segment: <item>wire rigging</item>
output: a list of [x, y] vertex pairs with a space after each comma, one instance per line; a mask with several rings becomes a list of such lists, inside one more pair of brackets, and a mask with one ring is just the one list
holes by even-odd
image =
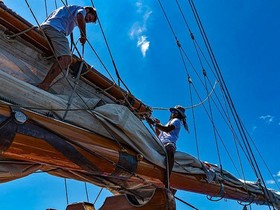
[[[159, 3], [161, 8], [163, 11], [164, 15], [171, 30], [176, 40], [177, 46], [184, 52], [179, 41], [171, 24], [163, 7], [160, 1], [158, 0]], [[212, 56], [214, 55], [213, 53], [210, 46], [206, 44], [206, 46], [210, 55], [211, 55], [210, 58], [214, 64], [215, 69], [217, 69], [217, 63], [215, 57]], [[191, 34], [191, 37], [194, 41], [195, 47], [198, 55], [198, 48], [201, 52], [201, 48], [197, 45], [197, 43], [194, 38], [193, 34], [190, 32]], [[196, 18], [197, 22], [198, 22], [202, 23], [200, 21], [197, 13], [193, 12]], [[207, 36], [202, 33], [204, 41], [205, 42], [207, 42], [208, 41]], [[202, 24], [198, 24], [200, 31], [203, 31], [203, 27]], [[219, 79], [220, 81], [221, 75], [216, 72]], [[201, 56], [198, 56], [202, 67], [203, 69], [202, 63], [200, 57]], [[179, 6], [180, 11], [182, 11], [180, 6], [179, 5], [177, 1], [176, 1], [178, 6]], [[222, 89], [224, 89], [224, 87], [225, 86], [221, 85]], [[194, 7], [192, 4], [192, 11]], [[186, 66], [185, 62], [184, 61], [184, 66]], [[186, 19], [184, 17], [185, 23], [186, 21]], [[188, 25], [186, 22], [187, 28], [188, 26]], [[228, 98], [227, 94], [226, 97], [227, 98]], [[212, 124], [214, 124], [213, 122], [212, 120]], [[190, 30], [188, 27], [189, 30], [189, 32]], [[204, 54], [203, 56], [205, 57]], [[253, 161], [248, 161], [251, 162]], [[223, 83], [223, 80], [222, 81]]]
[[267, 201], [271, 204], [272, 204], [269, 197], [266, 186], [255, 158], [247, 138], [244, 134], [244, 129], [242, 125], [241, 120], [235, 108], [224, 80], [212, 49], [211, 47], [200, 19], [195, 6], [192, 0], [189, 0], [189, 3], [195, 16], [195, 18], [197, 22], [207, 48], [212, 61], [220, 81], [221, 81], [222, 87], [223, 87], [226, 94], [226, 96], [232, 110], [232, 113], [234, 113], [236, 122], [240, 129], [243, 141], [248, 151], [250, 158], [254, 164], [254, 168], [256, 176], [260, 178], [264, 187], [263, 191], [266, 197]]
[[47, 6], [47, 2], [46, 1], [48, 0], [44, 0], [45, 6], [46, 19], [48, 16], [48, 11]]
[[[68, 141], [72, 144], [82, 148], [90, 153], [99, 157], [102, 159], [106, 159], [105, 160], [110, 162], [115, 166], [117, 166], [123, 170], [127, 171], [129, 174], [130, 172], [132, 176], [134, 176], [144, 182], [146, 182], [145, 179], [136, 174], [126, 170], [126, 169], [121, 166], [117, 163], [110, 161], [110, 160], [103, 157], [97, 153], [91, 151], [86, 148], [82, 147], [81, 145], [77, 145], [75, 142], [71, 141], [68, 138]], [[126, 190], [126, 191], [130, 192], [136, 196], [137, 196], [141, 198], [143, 196], [136, 194], [127, 188], [116, 183], [113, 183], [121, 188]], [[38, 25], [40, 25], [39, 24], [27, 0], [25, 0], [25, 1], [29, 8], [34, 18]], [[69, 203], [68, 196], [67, 183], [65, 178], [65, 186], [66, 194], [67, 204]], [[89, 108], [87, 104], [78, 93], [77, 94], [87, 107], [89, 111]], [[94, 112], [90, 112], [93, 117], [96, 118], [95, 114]], [[62, 3], [66, 6], [64, 2], [62, 0]], [[109, 181], [111, 182], [113, 182], [114, 181]], [[117, 140], [116, 140], [117, 142], [119, 141]], [[72, 85], [71, 87], [73, 88]], [[66, 110], [68, 110], [67, 108]], [[54, 132], [53, 130], [52, 132]], [[114, 137], [113, 135], [112, 137]], [[106, 180], [108, 181], [110, 180]]]

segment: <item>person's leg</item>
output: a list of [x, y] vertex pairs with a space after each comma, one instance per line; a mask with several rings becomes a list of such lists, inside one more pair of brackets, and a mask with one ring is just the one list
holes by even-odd
[[166, 146], [167, 155], [168, 161], [169, 172], [169, 176], [170, 176], [174, 165], [174, 159], [175, 149], [173, 145], [170, 144]]
[[165, 187], [168, 188], [169, 188], [169, 184], [168, 184], [170, 179], [170, 175], [171, 175], [174, 164], [174, 160], [175, 148], [172, 144], [169, 144], [165, 146], [167, 154], [166, 158], [165, 161], [166, 159], [166, 164], [167, 170], [165, 180]]
[[60, 74], [62, 70], [67, 68], [71, 63], [72, 61], [72, 57], [68, 55], [63, 55], [65, 56], [61, 56], [58, 58], [58, 62], [55, 62], [50, 69], [43, 81], [36, 86], [42, 89], [47, 91], [50, 87], [51, 84], [56, 77]]
[[39, 84], [36, 86], [42, 89], [47, 90], [49, 89], [51, 84], [56, 77], [60, 74], [62, 70], [67, 68], [71, 63], [72, 61], [72, 57], [71, 52], [69, 48], [69, 43], [67, 38], [63, 32], [60, 32], [50, 26], [44, 26], [40, 27], [42, 28], [45, 34], [51, 42], [52, 48], [54, 52], [54, 54], [57, 59], [57, 60], [51, 67], [49, 71], [43, 81]]

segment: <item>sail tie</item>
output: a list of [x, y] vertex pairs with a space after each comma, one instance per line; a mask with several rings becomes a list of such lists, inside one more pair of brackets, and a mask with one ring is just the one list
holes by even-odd
[[33, 26], [31, 27], [26, 29], [22, 31], [21, 31], [18, 33], [11, 35], [6, 35], [6, 38], [9, 40], [16, 38], [16, 37], [26, 33], [30, 31], [35, 28], [39, 28], [37, 26]]

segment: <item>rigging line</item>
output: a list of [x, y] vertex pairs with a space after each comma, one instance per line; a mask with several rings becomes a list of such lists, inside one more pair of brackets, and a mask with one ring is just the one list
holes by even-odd
[[[259, 167], [254, 154], [253, 153], [252, 149], [250, 145], [245, 131], [245, 127], [243, 123], [239, 117], [240, 116], [237, 116], [242, 130], [244, 133], [246, 142], [249, 149], [251, 155], [255, 164], [257, 170], [259, 174], [259, 177], [263, 185], [263, 186], [260, 187], [263, 189], [263, 190], [266, 196], [267, 201], [272, 204], [273, 207], [273, 204], [271, 200], [270, 199], [269, 193], [267, 189], [266, 184], [264, 180]], [[263, 187], [264, 185], [264, 189]]]
[[86, 195], [87, 201], [88, 202], [89, 202], [89, 198], [88, 191], [87, 183], [85, 182], [84, 181]]
[[93, 1], [94, 0], [91, 0], [91, 3], [93, 7], [95, 7]]
[[[193, 104], [192, 90], [192, 86], [193, 84], [191, 78], [189, 74], [188, 69], [186, 65], [185, 60], [182, 53], [183, 51], [183, 49], [182, 49], [180, 44], [178, 40], [177, 42], [177, 45], [179, 49], [180, 55], [184, 65], [188, 78], [189, 90], [191, 103], [193, 108], [193, 106], [194, 102]], [[200, 161], [199, 147], [199, 144], [197, 132], [196, 120], [195, 116], [195, 112], [194, 108], [190, 109], [192, 110], [192, 115], [194, 128], [194, 132], [196, 144], [197, 156]]]
[[[205, 111], [208, 118], [212, 124], [215, 129], [217, 134], [218, 134], [219, 139], [221, 140], [222, 144], [224, 147], [229, 157], [230, 158], [233, 165], [237, 172], [238, 172], [237, 168], [227, 148], [223, 141], [221, 136], [217, 129], [217, 128], [214, 123], [211, 119], [209, 115], [209, 113], [206, 108], [204, 104], [202, 104], [203, 107]], [[196, 93], [200, 100], [202, 99], [200, 97], [197, 90], [193, 84], [193, 87]]]
[[67, 180], [68, 179], [64, 178], [64, 184], [65, 188], [66, 198], [67, 206], [69, 203], [69, 198], [68, 193]]
[[[65, 79], [67, 80], [68, 74], [69, 74], [70, 66], [72, 64], [68, 65], [67, 69], [65, 69], [66, 71], [66, 73], [63, 72], [63, 77], [60, 78], [53, 82], [50, 87], [51, 87], [58, 83], [62, 80]], [[77, 48], [77, 45], [76, 47], [78, 40], [75, 45], [75, 43], [72, 43], [72, 39], [71, 41], [71, 45], [72, 45], [70, 49], [71, 53], [72, 56], [74, 53], [75, 48], [76, 50], [76, 51], [78, 54], [81, 60], [82, 56], [83, 57], [80, 53]], [[74, 46], [74, 49], [72, 49], [72, 46]], [[74, 88], [70, 85], [70, 86], [72, 89]]]
[[[217, 74], [218, 78], [219, 78], [223, 75], [218, 74], [219, 71], [217, 69], [218, 65], [215, 58], [214, 54], [212, 50], [209, 42], [205, 32], [202, 24], [200, 20], [197, 12], [193, 2], [190, 0], [189, 1], [191, 7], [195, 16], [195, 18], [197, 22], [202, 35], [206, 46], [211, 59]], [[219, 80], [222, 82], [221, 87], [223, 91], [224, 89], [224, 82], [223, 80]], [[228, 101], [228, 95], [225, 95], [227, 99]], [[227, 93], [227, 91], [224, 92]]]
[[204, 59], [204, 60], [211, 71], [215, 77], [216, 78], [218, 78], [217, 74], [213, 69], [208, 60], [206, 57], [206, 56], [202, 50], [199, 44], [196, 40], [195, 38], [194, 40], [195, 44], [197, 48], [198, 48], [200, 53]]
[[[206, 97], [204, 100], [198, 103], [191, 106], [186, 107], [182, 107], [187, 110], [188, 109], [196, 108], [197, 107], [203, 104], [208, 100], [209, 100], [209, 99], [213, 92], [214, 93], [215, 93], [214, 89], [216, 88], [216, 84], [219, 82], [216, 80], [213, 86], [211, 91]], [[152, 107], [153, 110], [161, 110], [159, 111], [164, 110], [169, 110], [169, 108], [157, 107]]]
[[[96, 55], [107, 72], [111, 78], [113, 82], [115, 82], [113, 78], [105, 66], [91, 44], [87, 38], [86, 39], [90, 47]], [[133, 112], [134, 110], [134, 114], [137, 114], [133, 108], [133, 107], [129, 101], [130, 100], [127, 100], [128, 95], [126, 93], [126, 95], [121, 91], [122, 96], [123, 94], [124, 99], [126, 102], [130, 107]], [[131, 94], [130, 90], [127, 87], [124, 83], [122, 83], [126, 88], [129, 94]], [[64, 2], [63, 1], [63, 0], [60, 1], [65, 5], [63, 6], [66, 6]], [[117, 87], [121, 90], [120, 86]], [[99, 20], [99, 17], [98, 20], [100, 24], [101, 24]], [[73, 88], [72, 85], [71, 87]]]
[[[129, 93], [131, 93], [129, 89], [120, 76], [120, 75], [115, 62], [110, 48], [109, 45], [109, 44], [105, 35], [105, 33], [102, 26], [100, 19], [99, 17], [98, 20], [101, 32], [103, 37], [108, 51], [113, 65], [115, 70], [116, 75], [118, 79], [118, 83], [120, 87], [120, 82], [121, 82]], [[93, 1], [91, 0], [92, 6], [94, 7]]]
[[179, 198], [176, 196], [174, 196], [175, 198], [176, 199], [190, 207], [196, 210], [200, 210], [199, 209], [192, 205]]
[[[235, 114], [237, 119], [237, 123], [238, 121], [240, 126], [240, 119], [238, 115], [234, 106], [228, 90], [224, 80], [223, 78], [217, 62], [207, 37], [202, 24], [199, 17], [193, 2], [192, 0], [189, 0], [191, 7], [198, 23], [199, 27], [201, 31], [204, 36], [203, 37], [204, 40], [208, 50], [209, 50], [210, 56], [214, 65], [215, 69], [217, 72], [218, 77], [222, 78], [221, 79], [220, 81], [222, 82], [223, 86], [225, 88], [225, 92], [227, 93], [228, 100], [232, 103], [230, 103], [233, 110]], [[253, 156], [254, 164], [256, 164], [257, 170], [258, 168], [258, 173], [256, 173], [256, 174], [258, 178], [258, 174], [261, 176], [261, 173], [258, 167], [255, 159], [253, 154], [250, 154]], [[264, 192], [266, 196], [267, 199], [270, 200], [265, 189]], [[243, 139], [244, 143], [249, 140], [246, 139], [246, 134]], [[250, 152], [252, 152], [250, 148], [250, 145], [248, 145]], [[264, 181], [262, 180], [264, 185], [265, 185]], [[242, 127], [241, 125], [241, 130], [243, 130]], [[244, 136], [244, 133], [243, 134]]]
[[[199, 145], [198, 137], [197, 132], [196, 120], [195, 116], [195, 112], [194, 108], [190, 109], [192, 110], [192, 116], [193, 120], [194, 130], [196, 145], [197, 154], [198, 160], [200, 160]], [[191, 104], [193, 104], [193, 97], [192, 90], [193, 84], [191, 79], [189, 75], [188, 78], [189, 85], [189, 89]]]
[[[116, 65], [108, 43], [103, 28], [101, 24], [100, 18], [98, 18], [98, 20], [102, 34], [106, 44], [108, 50], [114, 67], [116, 74], [116, 75], [118, 79], [118, 84], [119, 84], [118, 88], [121, 90], [120, 84], [119, 83], [120, 80], [128, 92], [128, 94], [131, 94], [131, 92], [127, 86], [123, 81], [122, 78], [121, 78]], [[134, 113], [136, 113], [133, 108], [133, 107], [129, 101], [128, 101], [126, 97], [128, 97], [121, 91], [121, 93], [123, 95], [124, 99], [126, 102], [130, 107], [133, 112], [134, 110]], [[90, 43], [88, 42], [92, 50], [95, 52], [95, 51]], [[94, 7], [93, 1], [91, 0], [92, 6]], [[103, 61], [102, 63], [103, 66], [106, 70], [104, 63], [103, 65]], [[113, 82], [115, 82], [112, 77], [111, 75], [111, 77]], [[106, 71], [108, 72], [107, 69]]]
[[[224, 102], [224, 104], [225, 110], [223, 110], [228, 121], [229, 125], [229, 128], [232, 134], [235, 146], [236, 151], [238, 156], [239, 163], [241, 170], [243, 179], [246, 180], [245, 173], [243, 167], [243, 165], [241, 159], [240, 153], [238, 147], [238, 142], [245, 154], [245, 156], [248, 156], [247, 155], [244, 150], [244, 149], [239, 141], [239, 140], [236, 133], [234, 131], [233, 126], [231, 121], [227, 104], [225, 98], [224, 93], [221, 91], [222, 98]], [[218, 97], [217, 97], [218, 101], [223, 109], [223, 107]], [[248, 157], [246, 157], [250, 164], [253, 164], [249, 161]], [[207, 77], [209, 84], [210, 82], [210, 81], [208, 77]], [[214, 95], [217, 96], [216, 94]]]
[[205, 89], [206, 89], [205, 85], [203, 81], [200, 76], [200, 75], [196, 69], [194, 65], [191, 61], [187, 54], [183, 48], [180, 48], [183, 53], [183, 54], [188, 61], [190, 65], [195, 73], [197, 77]]
[[12, 39], [23, 34], [27, 33], [27, 32], [36, 28], [38, 27], [35, 26], [31, 26], [31, 27], [17, 33], [12, 35], [6, 35], [7, 39]]
[[[189, 31], [190, 35], [190, 36], [192, 39], [194, 43], [195, 47], [196, 50], [198, 55], [199, 55], [199, 54], [197, 50], [198, 47], [200, 50], [200, 51], [204, 57], [204, 58], [208, 64], [210, 64], [207, 61], [207, 60], [200, 47], [199, 46], [199, 45], [195, 39], [195, 37], [192, 32], [187, 21], [180, 5], [178, 1], [179, 0], [176, 0], [177, 5], [179, 9], [185, 23]], [[202, 64], [200, 56], [198, 56], [199, 60], [202, 66]]]
[[96, 198], [93, 203], [94, 206], [96, 202], [104, 188], [102, 187], [99, 192], [97, 196], [96, 197]]
[[46, 1], [48, 0], [44, 0], [45, 6], [46, 19], [48, 16], [48, 11], [47, 6], [47, 2]]
[[168, 18], [166, 13], [160, 0], [158, 0], [158, 2], [165, 17], [172, 32], [176, 40], [177, 40], [177, 38], [174, 30], [169, 20], [169, 18]]
[[76, 78], [74, 82], [74, 86], [72, 90], [67, 103], [67, 107], [62, 119], [64, 120], [62, 121], [64, 121], [68, 112], [67, 110], [69, 109], [72, 103], [73, 97], [74, 97], [74, 93], [76, 93], [76, 91], [80, 78], [80, 74], [81, 74], [84, 63], [84, 60], [82, 60], [82, 62], [80, 64], [79, 70], [76, 76]]
[[[214, 97], [215, 95], [219, 103], [221, 108], [222, 108], [222, 112], [219, 107], [216, 103], [214, 99], [213, 101], [213, 97], [212, 99], [215, 106], [221, 115], [223, 119], [229, 128], [234, 137], [235, 141], [237, 141], [244, 152], [245, 156], [246, 154], [247, 159], [251, 165], [252, 169], [253, 168], [252, 161], [251, 162], [249, 155], [248, 157], [248, 152], [245, 152], [244, 148], [241, 143], [238, 139], [237, 135], [234, 130], [231, 121], [230, 123], [229, 117], [226, 113], [225, 115], [228, 120], [226, 120], [223, 114], [223, 112], [225, 113], [225, 111], [216, 93], [215, 91], [214, 93]], [[208, 81], [210, 84], [209, 78]], [[244, 175], [244, 172], [243, 173]]]
[[203, 69], [204, 69], [201, 58], [200, 57], [197, 47], [198, 48], [200, 47], [196, 45], [198, 45], [198, 44], [195, 39], [195, 37], [192, 32], [187, 21], [180, 5], [178, 1], [179, 0], [176, 0], [177, 5], [179, 9], [185, 23], [189, 31], [191, 39], [193, 40], [194, 47], [196, 51], [197, 57], [198, 55], [199, 62], [202, 68]]
[[179, 9], [185, 23], [190, 33], [191, 34], [192, 34], [191, 30], [187, 21], [181, 7], [178, 1], [179, 0], [176, 0], [176, 3]]
[[120, 76], [119, 72], [118, 70], [114, 59], [110, 48], [106, 37], [102, 26], [101, 23], [100, 19], [98, 17], [98, 21], [100, 26], [101, 32], [103, 37], [108, 51], [111, 59], [111, 61], [115, 70], [116, 75], [118, 79], [118, 84], [120, 87], [120, 82], [122, 83], [129, 93], [130, 93], [130, 90], [129, 89], [124, 82]]
[[[218, 157], [220, 165], [221, 171], [222, 173], [222, 164], [221, 157], [220, 153], [219, 146], [217, 139], [217, 135], [215, 130], [213, 126], [214, 123], [212, 124], [212, 125], [214, 136], [216, 147]], [[212, 112], [211, 100], [208, 100], [208, 106], [209, 108], [211, 121], [213, 121], [214, 122], [213, 111]], [[204, 79], [207, 93], [208, 94], [209, 92], [207, 83], [206, 78], [207, 77], [205, 73]]]
[[210, 66], [204, 54], [199, 46], [199, 45], [196, 40], [195, 37], [192, 32], [186, 19], [184, 14], [178, 1], [179, 0], [176, 0], [177, 5], [179, 9], [185, 23], [189, 31], [191, 38], [193, 41], [195, 48], [196, 51], [200, 62], [202, 67], [202, 62], [198, 52], [197, 49], [198, 48], [199, 48], [201, 53], [208, 64]]
[[[26, 3], [35, 21], [39, 28], [42, 32], [42, 33], [48, 44], [55, 58], [57, 63], [58, 63], [59, 67], [60, 68], [63, 75], [65, 76], [65, 74], [63, 70], [63, 69], [60, 64], [57, 56], [52, 46], [52, 45], [46, 35], [44, 31], [42, 30], [40, 25], [34, 13], [29, 4], [27, 0], [25, 0]], [[65, 78], [71, 88], [73, 88], [71, 84], [70, 85], [70, 81], [66, 78]]]
[[57, 1], [58, 0], [55, 0], [55, 8], [57, 9], [58, 8]]
[[[122, 95], [123, 95], [124, 99], [130, 107], [133, 111], [133, 107], [127, 99], [125, 94], [121, 91]], [[86, 39], [92, 50], [96, 53], [96, 52], [93, 48], [90, 42]], [[69, 13], [70, 13], [69, 9], [68, 9], [63, 1], [64, 0], [61, 0], [61, 1], [66, 8], [67, 8]], [[87, 103], [82, 99], [80, 95], [78, 93], [78, 95], [85, 104]], [[67, 80], [71, 87], [73, 88], [73, 87], [68, 80]], [[73, 21], [76, 21], [73, 16], [71, 17], [75, 20]], [[100, 57], [96, 54], [96, 55], [98, 58]], [[111, 76], [109, 73], [107, 70], [107, 73]], [[111, 77], [112, 79], [112, 81], [114, 81], [112, 77]], [[120, 87], [117, 88], [121, 89]], [[106, 70], [105, 66], [104, 67]]]
[[258, 148], [249, 134], [249, 133], [248, 131], [245, 127], [247, 134], [248, 132], [249, 138], [251, 141], [251, 142], [255, 148], [263, 162], [267, 169], [270, 174], [270, 175], [274, 181], [276, 185], [278, 188], [279, 190], [280, 188], [280, 187], [277, 181], [273, 175], [266, 162], [261, 154], [261, 153]]

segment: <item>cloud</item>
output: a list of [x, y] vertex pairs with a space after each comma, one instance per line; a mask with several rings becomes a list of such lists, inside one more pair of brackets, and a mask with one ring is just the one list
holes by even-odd
[[148, 50], [150, 43], [151, 42], [147, 41], [147, 37], [146, 36], [142, 36], [138, 39], [137, 46], [140, 47], [141, 47], [141, 51], [143, 56], [145, 57], [146, 53], [147, 49]]
[[268, 115], [264, 115], [266, 116], [261, 116], [258, 118], [265, 121], [265, 123], [270, 124], [274, 121], [274, 116]]
[[275, 181], [273, 180], [267, 180], [267, 182], [266, 180], [267, 184], [275, 184]]
[[129, 35], [132, 40], [137, 40], [137, 47], [139, 47], [143, 56], [144, 57], [145, 57], [150, 45], [150, 42], [145, 34], [147, 32], [147, 28], [146, 26], [149, 18], [152, 13], [151, 9], [143, 4], [141, 1], [137, 1], [136, 3], [137, 13], [141, 15], [141, 21], [138, 21], [133, 24], [129, 32]]
[[275, 175], [274, 173], [273, 178], [274, 176], [273, 180], [267, 180], [266, 183], [269, 184], [273, 184], [277, 183], [275, 182], [280, 183], [280, 171], [277, 171], [279, 172]]

